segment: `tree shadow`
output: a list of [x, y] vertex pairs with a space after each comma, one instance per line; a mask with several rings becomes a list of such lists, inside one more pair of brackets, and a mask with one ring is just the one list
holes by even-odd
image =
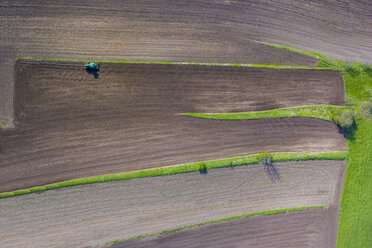
[[98, 79], [99, 75], [99, 73], [98, 75], [99, 70], [86, 69], [87, 73], [93, 75], [95, 79]]
[[270, 163], [266, 164], [265, 163], [264, 168], [266, 173], [273, 182], [281, 181], [280, 180], [280, 174], [277, 168], [274, 164]]
[[353, 141], [355, 140], [355, 131], [357, 128], [357, 124], [356, 126], [355, 120], [353, 124], [350, 128], [349, 128], [345, 130], [346, 129], [344, 129], [339, 125], [337, 125], [339, 133], [343, 134], [344, 138], [348, 140]]
[[207, 174], [208, 172], [207, 168], [205, 166], [203, 169], [199, 170], [200, 174]]

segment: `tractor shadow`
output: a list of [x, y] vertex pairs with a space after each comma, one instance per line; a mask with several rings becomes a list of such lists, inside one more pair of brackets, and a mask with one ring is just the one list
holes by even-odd
[[99, 75], [99, 73], [98, 75], [99, 70], [86, 69], [86, 72], [89, 74], [94, 75], [92, 76], [96, 79], [98, 79]]
[[270, 163], [264, 165], [264, 169], [266, 173], [271, 180], [271, 181], [275, 182], [279, 182], [280, 180], [280, 174], [277, 168], [274, 164]]

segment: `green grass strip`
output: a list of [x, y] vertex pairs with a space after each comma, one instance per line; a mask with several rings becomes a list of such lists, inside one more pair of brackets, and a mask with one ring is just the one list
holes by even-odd
[[[76, 179], [40, 186], [8, 192], [0, 193], [0, 199], [21, 195], [66, 187], [89, 184], [121, 180], [126, 180], [136, 178], [152, 177], [169, 175], [199, 171], [201, 164], [205, 165], [207, 170], [212, 169], [234, 166], [239, 166], [243, 165], [256, 164], [258, 163], [257, 154], [249, 155], [201, 162], [197, 162], [178, 165], [165, 167], [155, 168], [144, 170], [132, 171], [112, 174]], [[305, 152], [301, 153], [272, 153], [272, 162], [293, 161], [316, 160], [343, 160], [347, 157], [347, 152], [328, 152], [324, 153], [314, 152]]]
[[287, 46], [279, 44], [267, 42], [259, 42], [268, 45], [285, 50], [295, 52], [297, 53], [306, 55], [317, 58], [318, 59], [322, 57], [324, 57], [325, 56], [317, 53], [316, 53], [303, 50], [292, 47]]
[[148, 237], [150, 237], [158, 235], [164, 235], [178, 231], [198, 226], [201, 226], [212, 223], [216, 223], [224, 221], [229, 221], [238, 219], [242, 218], [246, 218], [251, 216], [262, 215], [270, 215], [283, 213], [295, 211], [300, 211], [327, 207], [325, 206], [308, 206], [306, 207], [289, 208], [285, 209], [278, 209], [265, 211], [249, 213], [248, 214], [236, 215], [222, 218], [214, 220], [203, 222], [197, 224], [193, 224], [180, 227], [172, 229], [169, 229], [158, 232], [150, 233], [151, 234], [139, 235], [133, 236], [129, 238], [120, 240], [115, 240], [107, 242], [105, 243], [108, 244], [113, 243], [117, 243], [133, 239], [140, 239]]
[[344, 78], [347, 103], [355, 109], [353, 110], [357, 113], [355, 118], [356, 126], [347, 136], [347, 144], [349, 153], [343, 191], [341, 199], [341, 204], [339, 222], [338, 240], [337, 247], [340, 248], [358, 247], [362, 248], [372, 247], [372, 237], [371, 233], [372, 227], [372, 121], [366, 119], [360, 115], [360, 108], [363, 103], [367, 101], [372, 102], [372, 66], [364, 65], [359, 63], [355, 63], [344, 70]]
[[320, 105], [311, 105], [307, 106], [293, 107], [288, 108], [284, 108], [262, 111], [247, 112], [235, 113], [184, 113], [180, 114], [183, 115], [202, 118], [224, 120], [248, 120], [252, 119], [273, 118], [301, 117], [309, 117], [316, 118], [329, 121], [333, 121], [333, 116], [339, 112], [341, 112], [349, 108], [344, 106]]
[[321, 54], [307, 51], [291, 47], [273, 43], [261, 42], [261, 43], [285, 50], [286, 50], [306, 55], [314, 57], [318, 59], [318, 64], [314, 67], [317, 69], [324, 69], [331, 70], [344, 71], [346, 67], [347, 67], [349, 63], [339, 59], [333, 58], [328, 57]]
[[[306, 66], [296, 66], [281, 64], [260, 64], [238, 63], [209, 63], [187, 62], [177, 62], [155, 61], [141, 61], [119, 60], [90, 60], [90, 62], [94, 62], [99, 63], [99, 62], [108, 63], [114, 63], [137, 64], [157, 64], [178, 65], [182, 65], [215, 66], [222, 66], [245, 67], [256, 67], [260, 68], [262, 67], [266, 68], [287, 69], [308, 69], [312, 70], [317, 69], [325, 69], [323, 68], [317, 68]], [[71, 62], [86, 62], [89, 60], [73, 59], [51, 58], [45, 58], [23, 57], [18, 58], [25, 60], [46, 61], [50, 61]]]

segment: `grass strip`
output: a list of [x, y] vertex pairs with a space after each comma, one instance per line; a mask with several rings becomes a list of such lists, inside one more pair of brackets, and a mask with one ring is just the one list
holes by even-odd
[[224, 120], [248, 120], [252, 119], [273, 118], [301, 117], [309, 117], [316, 118], [329, 121], [333, 121], [333, 117], [338, 113], [349, 108], [344, 106], [320, 105], [308, 105], [310, 106], [305, 106], [284, 108], [262, 111], [247, 112], [235, 113], [184, 113], [180, 114], [183, 115], [202, 118]]
[[[66, 187], [89, 184], [121, 180], [126, 180], [136, 178], [152, 177], [169, 175], [199, 171], [201, 165], [205, 166], [207, 170], [226, 167], [247, 165], [252, 164], [258, 164], [257, 154], [249, 155], [201, 162], [197, 162], [178, 165], [141, 170], [118, 173], [70, 180], [56, 183], [8, 192], [0, 193], [0, 199], [21, 195]], [[343, 160], [347, 157], [347, 152], [328, 152], [324, 153], [314, 152], [305, 152], [301, 153], [273, 153], [271, 154], [273, 162], [292, 161], [319, 160]]]
[[164, 235], [189, 228], [195, 227], [197, 226], [201, 226], [212, 223], [216, 223], [224, 221], [229, 221], [252, 216], [261, 215], [270, 215], [289, 212], [307, 210], [319, 208], [323, 208], [326, 206], [308, 206], [306, 207], [289, 208], [285, 209], [278, 209], [265, 211], [249, 213], [248, 214], [236, 215], [222, 218], [214, 220], [203, 222], [197, 224], [193, 224], [180, 227], [177, 228], [164, 230], [159, 232], [149, 233], [151, 234], [139, 235], [133, 236], [129, 238], [120, 240], [115, 240], [107, 242], [105, 243], [108, 244], [113, 243], [117, 243], [133, 239], [140, 239], [148, 237], [150, 237], [158, 235]]
[[[312, 70], [317, 69], [327, 69], [325, 68], [317, 68], [306, 66], [296, 66], [281, 64], [260, 64], [238, 63], [209, 63], [187, 62], [178, 62], [156, 61], [141, 61], [119, 60], [90, 60], [90, 62], [101, 63], [99, 62], [106, 63], [114, 63], [137, 64], [156, 64], [179, 65], [184, 65], [211, 66], [215, 66], [250, 67], [256, 67], [260, 68], [262, 67], [266, 68], [287, 69], [308, 69]], [[88, 60], [74, 59], [50, 58], [43, 58], [25, 57], [21, 57], [16, 60], [22, 59], [20, 60], [50, 61], [71, 62], [81, 62], [85, 63]]]
[[318, 64], [314, 67], [317, 69], [324, 69], [331, 70], [344, 71], [350, 69], [355, 64], [364, 65], [361, 63], [351, 63], [340, 59], [332, 58], [326, 56], [321, 54], [307, 51], [291, 47], [278, 44], [265, 42], [260, 42], [267, 45], [268, 45], [285, 50], [286, 50], [306, 55], [314, 57], [318, 59]]
[[371, 233], [372, 227], [372, 121], [364, 118], [360, 113], [360, 108], [363, 103], [367, 101], [372, 102], [372, 66], [364, 65], [359, 63], [355, 63], [344, 70], [344, 78], [346, 95], [346, 99], [348, 103], [356, 112], [354, 129], [348, 133], [346, 142], [348, 147], [349, 153], [343, 191], [341, 201], [337, 248], [361, 247], [372, 247], [372, 237]]

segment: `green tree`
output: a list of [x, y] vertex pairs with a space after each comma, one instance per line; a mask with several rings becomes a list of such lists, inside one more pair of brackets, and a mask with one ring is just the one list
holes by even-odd
[[202, 173], [206, 173], [207, 172], [207, 168], [205, 162], [201, 162], [197, 164], [197, 167], [201, 174]]
[[267, 165], [271, 165], [272, 161], [272, 157], [270, 153], [262, 153], [258, 155], [257, 154], [257, 158], [260, 164]]
[[340, 115], [339, 120], [339, 124], [343, 129], [347, 129], [351, 128], [354, 123], [354, 111], [350, 110], [346, 110]]

